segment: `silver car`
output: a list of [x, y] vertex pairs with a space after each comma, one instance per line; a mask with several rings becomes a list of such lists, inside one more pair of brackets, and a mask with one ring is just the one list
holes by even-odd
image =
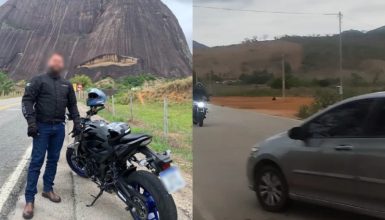
[[351, 98], [338, 103], [311, 117], [300, 126], [272, 137], [252, 148], [252, 152], [248, 160], [247, 171], [250, 186], [256, 193], [261, 206], [266, 210], [275, 212], [282, 211], [286, 208], [290, 200], [301, 200], [378, 217], [385, 218], [385, 91]]

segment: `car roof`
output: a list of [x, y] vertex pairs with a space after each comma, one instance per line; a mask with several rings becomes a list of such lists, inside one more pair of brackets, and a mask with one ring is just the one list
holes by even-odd
[[351, 97], [336, 103], [330, 106], [330, 107], [334, 107], [338, 106], [342, 104], [349, 103], [349, 102], [361, 100], [366, 99], [372, 99], [381, 98], [385, 98], [385, 91], [381, 91], [381, 92], [370, 93], [357, 96]]
[[364, 99], [373, 98], [385, 98], [385, 91], [382, 91], [380, 92], [371, 93], [367, 94], [361, 95], [346, 99], [346, 101], [351, 101]]
[[316, 113], [308, 118], [304, 121], [304, 124], [311, 120], [328, 111], [331, 109], [350, 102], [355, 101], [366, 99], [372, 99], [381, 98], [385, 98], [385, 91], [380, 91], [382, 92], [378, 92], [361, 95], [349, 98], [346, 99], [329, 106], [326, 108]]

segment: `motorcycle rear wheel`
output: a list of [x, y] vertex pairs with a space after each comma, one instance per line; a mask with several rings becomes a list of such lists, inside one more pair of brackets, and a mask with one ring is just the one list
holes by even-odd
[[[144, 218], [139, 216], [132, 213], [134, 220], [150, 219], [157, 220], [177, 220], [177, 211], [175, 203], [171, 195], [168, 193], [163, 184], [157, 176], [149, 172], [145, 171], [137, 171], [130, 175], [126, 179], [126, 183], [131, 186], [135, 188], [147, 201], [143, 201], [147, 207], [148, 215]], [[151, 217], [149, 216], [151, 213]]]

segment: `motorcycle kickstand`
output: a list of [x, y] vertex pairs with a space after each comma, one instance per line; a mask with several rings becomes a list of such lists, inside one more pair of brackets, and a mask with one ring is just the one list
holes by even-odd
[[96, 196], [91, 195], [93, 198], [94, 196], [94, 199], [91, 204], [85, 206], [90, 207], [92, 207], [96, 202], [102, 195], [104, 191], [103, 189], [100, 189], [100, 191], [98, 195]]

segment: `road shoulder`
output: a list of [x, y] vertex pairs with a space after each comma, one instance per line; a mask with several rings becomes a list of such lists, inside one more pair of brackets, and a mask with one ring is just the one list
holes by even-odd
[[[62, 202], [58, 204], [49, 201], [41, 196], [43, 186], [42, 176], [44, 172], [44, 168], [42, 168], [41, 174], [39, 179], [38, 188], [39, 193], [36, 195], [35, 206], [35, 215], [34, 219], [45, 220], [57, 219], [62, 220], [74, 219], [93, 220], [104, 219], [125, 220], [130, 219], [130, 213], [125, 210], [125, 205], [113, 194], [105, 193], [96, 203], [93, 207], [86, 207], [86, 205], [91, 203], [93, 199], [92, 195], [96, 195], [99, 191], [98, 187], [92, 181], [78, 176], [71, 171], [67, 164], [65, 156], [66, 147], [72, 140], [67, 134], [63, 147], [56, 177], [54, 189], [62, 198]], [[190, 178], [188, 181], [189, 187], [183, 191], [173, 195], [176, 204], [178, 208], [178, 220], [187, 220], [192, 219], [192, 214], [186, 206], [186, 200], [192, 200], [192, 181]], [[21, 186], [18, 191], [21, 193], [14, 195], [14, 200], [17, 204], [5, 219], [14, 220], [22, 220], [22, 213], [24, 204], [24, 195], [26, 170], [24, 169], [22, 180], [18, 180]], [[72, 127], [72, 123], [69, 123], [66, 128], [68, 133]], [[79, 109], [83, 114], [84, 106]]]

